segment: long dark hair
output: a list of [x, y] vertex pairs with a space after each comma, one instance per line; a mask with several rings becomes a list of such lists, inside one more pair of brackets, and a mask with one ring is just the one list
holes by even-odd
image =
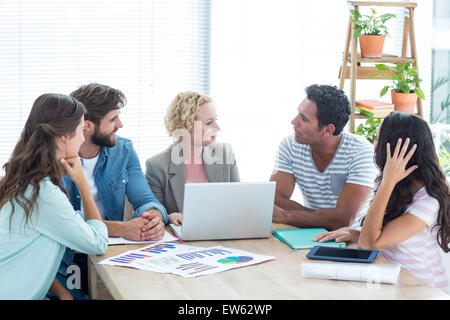
[[[26, 217], [25, 225], [28, 221], [39, 194], [40, 187], [39, 182], [44, 178], [48, 176], [53, 184], [57, 185], [64, 193], [65, 191], [61, 184], [61, 177], [56, 157], [56, 142], [55, 137], [66, 135], [73, 136], [85, 112], [84, 106], [76, 100], [66, 95], [49, 93], [39, 96], [34, 103], [18, 142], [8, 162], [4, 165], [5, 175], [0, 181], [0, 210], [6, 203], [10, 202], [12, 207], [10, 223], [14, 212], [14, 201], [24, 209]], [[33, 188], [31, 198], [25, 197], [25, 193], [30, 184]]]
[[446, 177], [441, 168], [437, 157], [431, 132], [429, 126], [424, 120], [417, 116], [400, 112], [393, 112], [383, 120], [379, 133], [375, 153], [375, 161], [380, 171], [380, 175], [376, 178], [377, 186], [383, 177], [383, 171], [386, 160], [386, 144], [389, 143], [391, 148], [392, 155], [400, 137], [404, 142], [409, 136], [410, 140], [408, 152], [415, 143], [417, 147], [406, 168], [416, 165], [419, 167], [404, 179], [397, 183], [393, 191], [388, 203], [383, 221], [383, 225], [403, 214], [408, 206], [412, 201], [414, 195], [410, 189], [411, 184], [414, 180], [423, 183], [428, 194], [439, 202], [439, 209], [437, 223], [435, 227], [439, 229], [437, 235], [437, 240], [440, 246], [445, 252], [449, 251], [448, 245], [450, 241], [450, 195]]

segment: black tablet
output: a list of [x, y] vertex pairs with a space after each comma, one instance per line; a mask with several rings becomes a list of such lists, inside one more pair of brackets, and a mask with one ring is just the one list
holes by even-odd
[[378, 250], [370, 250], [349, 248], [329, 247], [317, 245], [318, 246], [314, 246], [306, 256], [306, 257], [310, 259], [327, 260], [343, 262], [351, 262], [368, 263], [372, 263], [375, 259], [378, 253]]

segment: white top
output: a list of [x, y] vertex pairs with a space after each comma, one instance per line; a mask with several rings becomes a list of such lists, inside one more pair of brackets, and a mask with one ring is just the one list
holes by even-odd
[[[95, 183], [94, 176], [94, 170], [96, 165], [99, 158], [99, 154], [95, 157], [90, 159], [86, 159], [82, 158], [83, 167], [84, 173], [88, 183], [90, 191], [92, 195], [101, 216], [102, 220], [107, 220], [106, 214]], [[84, 214], [83, 205], [81, 201], [81, 211], [84, 218]]]
[[[322, 172], [318, 171], [313, 160], [310, 146], [306, 144], [300, 144], [295, 141], [294, 135], [286, 137], [281, 141], [275, 163], [274, 170], [286, 172], [294, 175], [295, 180], [303, 195], [305, 202], [305, 206], [314, 210], [319, 210], [327, 208], [334, 208], [342, 189], [346, 183], [351, 183], [366, 186], [373, 188], [375, 179], [378, 172], [373, 159], [374, 153], [373, 146], [364, 137], [344, 132], [340, 143], [333, 158], [327, 168]], [[355, 219], [353, 227], [360, 228], [360, 220], [367, 212], [372, 196], [371, 195], [362, 208]]]
[[427, 228], [410, 238], [400, 243], [380, 250], [380, 254], [390, 262], [399, 264], [410, 273], [423, 281], [448, 293], [448, 282], [445, 275], [445, 270], [440, 252], [441, 249], [437, 241], [437, 228], [433, 228], [436, 224], [440, 206], [438, 200], [430, 196], [426, 191], [424, 186], [414, 196], [412, 202], [404, 212], [411, 214], [425, 222], [427, 224]]

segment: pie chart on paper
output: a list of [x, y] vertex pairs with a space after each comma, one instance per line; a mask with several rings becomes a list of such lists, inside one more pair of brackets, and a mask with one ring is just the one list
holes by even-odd
[[223, 259], [217, 260], [217, 262], [224, 264], [235, 264], [248, 262], [254, 259], [252, 257], [244, 256], [230, 256], [232, 257], [227, 257]]

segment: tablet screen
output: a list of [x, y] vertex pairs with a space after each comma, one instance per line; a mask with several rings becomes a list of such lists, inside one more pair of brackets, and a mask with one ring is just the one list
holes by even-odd
[[315, 253], [316, 256], [338, 257], [342, 258], [361, 259], [368, 259], [372, 251], [368, 250], [364, 250], [352, 249], [341, 250], [336, 248], [326, 247], [320, 247]]

